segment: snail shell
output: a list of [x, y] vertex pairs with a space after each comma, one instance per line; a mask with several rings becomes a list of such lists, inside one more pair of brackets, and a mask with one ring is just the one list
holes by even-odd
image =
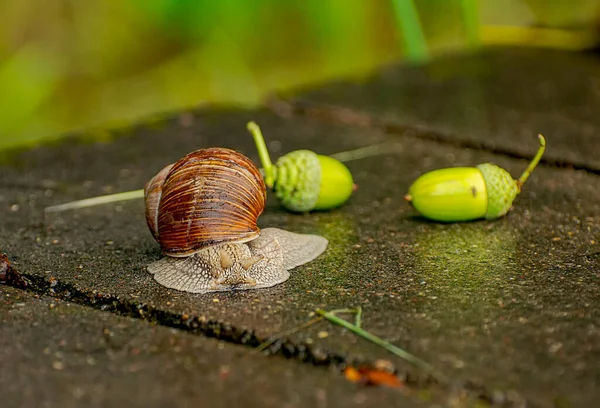
[[249, 158], [232, 150], [223, 148], [209, 148], [198, 150], [188, 154], [174, 164], [167, 166], [145, 185], [146, 211], [146, 219], [154, 238], [159, 242], [164, 253], [170, 256], [184, 256], [218, 244], [246, 242], [258, 237], [260, 230], [256, 223], [265, 206], [266, 196], [266, 188], [259, 171]]
[[146, 219], [150, 230], [166, 256], [148, 266], [148, 270], [158, 283], [170, 288], [195, 293], [269, 287], [289, 279], [289, 270], [314, 259], [327, 249], [328, 241], [324, 238], [316, 235], [298, 234], [275, 228], [267, 228], [261, 231], [257, 225], [257, 219], [265, 207], [266, 189], [259, 170], [249, 158], [232, 150], [223, 148], [206, 148], [190, 153], [175, 163], [164, 168], [145, 185]]

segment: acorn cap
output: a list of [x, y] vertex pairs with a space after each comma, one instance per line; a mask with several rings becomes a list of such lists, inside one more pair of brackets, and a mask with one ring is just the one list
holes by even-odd
[[491, 163], [485, 163], [475, 166], [481, 171], [486, 185], [488, 200], [488, 205], [485, 219], [491, 219], [498, 218], [506, 214], [510, 209], [520, 189], [518, 184], [507, 171]]
[[317, 154], [308, 150], [296, 150], [285, 155], [279, 158], [275, 165], [275, 181], [273, 189], [276, 196], [286, 208], [292, 211], [304, 212], [313, 210], [317, 204], [321, 185], [321, 175], [322, 173], [320, 161]]
[[354, 187], [352, 175], [346, 166], [336, 159], [326, 156], [317, 154], [309, 150], [296, 150], [279, 158], [275, 165], [273, 190], [276, 196], [288, 210], [299, 212], [306, 212], [314, 210], [328, 210], [339, 206], [346, 202], [352, 194]]

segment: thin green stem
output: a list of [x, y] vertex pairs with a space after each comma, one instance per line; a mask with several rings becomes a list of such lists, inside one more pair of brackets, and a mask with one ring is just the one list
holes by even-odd
[[253, 121], [249, 121], [247, 125], [247, 129], [252, 135], [254, 139], [258, 152], [260, 159], [264, 169], [265, 175], [265, 183], [267, 187], [272, 188], [274, 183], [274, 167], [272, 164], [265, 141], [259, 126]]
[[110, 203], [130, 200], [144, 197], [144, 188], [139, 190], [136, 190], [89, 198], [53, 206], [47, 207], [44, 209], [45, 213], [58, 212], [73, 209], [77, 209]]
[[330, 312], [325, 311], [321, 309], [316, 309], [316, 314], [323, 317], [333, 323], [343, 327], [360, 336], [389, 351], [399, 357], [430, 373], [435, 372], [434, 367], [402, 349], [399, 348], [347, 321], [336, 316]]
[[396, 23], [400, 28], [402, 37], [405, 43], [407, 56], [411, 60], [419, 62], [427, 60], [429, 56], [427, 44], [425, 38], [420, 22], [417, 8], [412, 0], [391, 0], [394, 7]]
[[472, 48], [476, 48], [480, 45], [479, 22], [479, 0], [460, 0], [460, 5], [466, 34], [468, 43]]
[[546, 143], [545, 139], [543, 135], [539, 134], [538, 136], [540, 143], [540, 147], [537, 153], [526, 169], [522, 174], [518, 180], [517, 183], [520, 189], [529, 177], [541, 159], [544, 153], [545, 149]]

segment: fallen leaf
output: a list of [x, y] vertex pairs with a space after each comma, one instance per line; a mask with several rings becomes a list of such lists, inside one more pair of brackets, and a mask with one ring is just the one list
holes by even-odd
[[402, 381], [395, 375], [386, 371], [364, 367], [360, 367], [357, 369], [349, 365], [344, 371], [344, 374], [347, 380], [355, 383], [359, 382], [365, 385], [371, 385], [386, 386], [394, 388], [398, 388], [403, 385]]
[[344, 374], [347, 380], [353, 382], [358, 382], [360, 381], [362, 377], [360, 373], [353, 367], [349, 366], [344, 370]]
[[366, 377], [368, 378], [368, 384], [379, 385], [384, 385], [390, 387], [398, 388], [402, 386], [402, 383], [398, 377], [391, 373], [385, 371], [377, 370], [371, 370], [366, 373]]

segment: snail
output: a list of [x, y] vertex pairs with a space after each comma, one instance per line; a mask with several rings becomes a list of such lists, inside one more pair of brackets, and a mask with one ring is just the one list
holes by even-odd
[[257, 220], [266, 205], [266, 188], [259, 170], [249, 158], [232, 150], [224, 148], [205, 148], [190, 153], [175, 163], [165, 167], [146, 183], [144, 190], [147, 224], [153, 236], [161, 247], [164, 257], [146, 267], [159, 284], [177, 290], [194, 293], [270, 287], [287, 280], [291, 269], [311, 261], [323, 253], [329, 243], [325, 238], [317, 235], [299, 234], [275, 228], [258, 229]]
[[319, 155], [309, 150], [297, 150], [280, 157], [273, 166], [261, 131], [258, 125], [251, 121], [246, 125], [253, 137], [264, 169], [266, 187], [271, 188], [284, 207], [292, 212], [309, 212], [315, 210], [328, 210], [342, 205], [349, 199], [355, 188], [351, 172], [342, 162], [329, 156]]
[[540, 146], [536, 155], [518, 180], [513, 180], [510, 174], [505, 170], [491, 163], [484, 163], [474, 167], [462, 167], [434, 170], [419, 177], [409, 188], [409, 192], [404, 198], [423, 216], [432, 220], [446, 222], [467, 221], [484, 218], [490, 220], [504, 216], [511, 208], [514, 200], [521, 191], [523, 185], [539, 162], [544, 152], [546, 143], [544, 138], [540, 133], [539, 138]]

